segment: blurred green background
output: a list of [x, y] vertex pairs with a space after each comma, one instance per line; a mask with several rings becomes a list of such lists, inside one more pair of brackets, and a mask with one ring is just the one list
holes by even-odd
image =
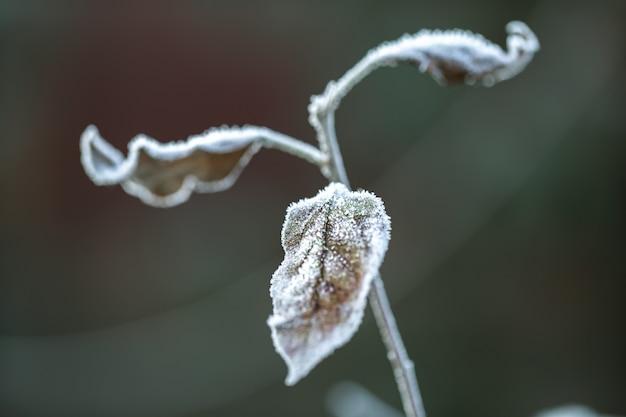
[[288, 203], [312, 195], [326, 184], [314, 167], [276, 151], [263, 151], [256, 156], [233, 188], [220, 194], [196, 195], [186, 204], [166, 211], [145, 206], [118, 188], [95, 187], [81, 170], [78, 139], [87, 124], [96, 124], [105, 138], [123, 151], [134, 134], [145, 133], [161, 141], [179, 140], [221, 124], [259, 124], [314, 143], [306, 112], [310, 94], [317, 94], [377, 44], [423, 28], [467, 28], [503, 45], [505, 23], [523, 19], [538, 35], [543, 48], [523, 74], [491, 89], [463, 87], [441, 88], [411, 67], [379, 70], [354, 90], [337, 113], [338, 133], [351, 183], [382, 196], [393, 223], [392, 240], [382, 272], [410, 356], [414, 362], [429, 416], [527, 417], [541, 409], [575, 401], [611, 414], [626, 414], [626, 157], [625, 80], [626, 3], [622, 1], [509, 0], [313, 1], [18, 1], [0, 0], [0, 416], [331, 416], [324, 404], [327, 391], [337, 381], [354, 380], [399, 410], [400, 401], [380, 338], [369, 311], [357, 336], [293, 388], [282, 385], [287, 370], [274, 350], [265, 321], [270, 313], [269, 278], [282, 259], [280, 229]]

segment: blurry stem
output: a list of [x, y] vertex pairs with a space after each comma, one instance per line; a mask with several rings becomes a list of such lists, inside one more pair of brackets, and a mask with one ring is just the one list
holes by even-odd
[[[414, 366], [408, 356], [394, 318], [381, 277], [377, 273], [369, 294], [370, 303], [384, 344], [387, 350], [387, 356], [390, 361], [402, 401], [404, 410], [407, 417], [426, 417], [414, 370]], [[324, 97], [320, 96], [313, 97], [309, 110], [311, 123], [317, 132], [321, 150], [327, 154], [328, 165], [322, 167], [322, 172], [329, 180], [343, 183], [346, 187], [350, 188], [348, 177], [343, 162], [335, 131], [334, 120], [334, 112], [336, 107], [332, 105], [319, 107], [319, 99], [328, 99], [329, 95], [325, 94]], [[361, 79], [373, 69], [371, 65], [346, 81], [344, 95], [354, 84], [354, 79]], [[333, 90], [334, 84], [330, 83], [326, 91]]]
[[407, 417], [426, 417], [417, 381], [415, 374], [413, 362], [409, 359], [389, 304], [388, 298], [380, 275], [376, 275], [369, 293], [370, 304], [380, 331], [383, 341], [387, 349], [387, 356], [390, 361], [402, 400], [403, 406]]

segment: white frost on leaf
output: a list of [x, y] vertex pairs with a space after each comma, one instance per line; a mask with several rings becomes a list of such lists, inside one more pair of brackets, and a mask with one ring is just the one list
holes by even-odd
[[312, 96], [308, 109], [309, 113], [309, 123], [316, 129], [322, 149], [327, 149], [327, 128], [334, 123], [334, 111], [339, 108], [342, 99], [360, 82], [372, 72], [381, 67], [393, 67], [400, 63], [406, 63], [417, 66], [421, 72], [430, 74], [440, 85], [447, 85], [464, 82], [468, 84], [490, 87], [499, 82], [516, 76], [526, 67], [540, 47], [537, 37], [527, 25], [519, 20], [507, 23], [507, 51], [478, 34], [465, 30], [422, 30], [412, 35], [407, 34], [394, 41], [386, 42], [372, 49], [339, 79], [328, 83], [323, 94]]
[[273, 312], [268, 321], [276, 351], [282, 356], [288, 367], [286, 384], [293, 385], [306, 375], [322, 360], [350, 340], [358, 328], [362, 319], [371, 282], [377, 274], [386, 252], [390, 235], [390, 221], [379, 198], [366, 191], [350, 191], [340, 183], [331, 183], [314, 197], [294, 203], [288, 208], [282, 232], [282, 244], [286, 257], [272, 276], [270, 292], [273, 302]]
[[434, 31], [423, 30], [413, 35], [406, 35], [393, 42], [386, 43], [370, 52], [374, 57], [378, 56], [382, 59], [416, 64], [422, 72], [430, 73], [436, 81], [444, 85], [462, 82], [491, 86], [498, 82], [511, 78], [523, 70], [540, 48], [537, 37], [525, 23], [517, 21], [507, 23], [507, 51], [478, 34], [463, 30]]
[[126, 192], [137, 197], [147, 204], [158, 207], [169, 207], [185, 202], [193, 192], [215, 192], [230, 188], [250, 159], [261, 147], [259, 128], [253, 127], [211, 129], [200, 135], [191, 136], [186, 141], [161, 143], [145, 135], [139, 135], [132, 139], [128, 146], [128, 155], [125, 159], [123, 154], [102, 138], [97, 128], [91, 124], [84, 131], [80, 139], [81, 161], [85, 171], [96, 185], [111, 185], [120, 184]]

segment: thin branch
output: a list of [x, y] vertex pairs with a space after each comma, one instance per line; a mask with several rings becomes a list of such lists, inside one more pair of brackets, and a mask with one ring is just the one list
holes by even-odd
[[[423, 406], [412, 361], [408, 357], [393, 315], [380, 275], [374, 278], [369, 294], [370, 304], [374, 313], [391, 364], [401, 397], [404, 409], [407, 417], [426, 417]], [[348, 178], [343, 165], [334, 129], [334, 113], [330, 112], [324, 119], [325, 123], [319, 126], [329, 130], [323, 130], [325, 137], [330, 139], [327, 149], [335, 154], [329, 155], [330, 164], [330, 170], [333, 176], [330, 180], [343, 178], [343, 183], [349, 188]], [[338, 163], [342, 165], [333, 165]]]
[[381, 278], [378, 275], [373, 281], [369, 294], [370, 304], [387, 350], [388, 357], [394, 371], [394, 376], [399, 389], [404, 409], [407, 417], [426, 417], [420, 392], [415, 374], [413, 363], [408, 356], [392, 312], [390, 306], [386, 292]]
[[332, 181], [342, 182], [346, 187], [350, 188], [349, 180], [344, 165], [342, 156], [336, 136], [334, 117], [334, 112], [328, 112], [321, 122], [326, 139], [325, 144], [327, 145], [328, 159], [328, 178]]
[[279, 132], [263, 127], [248, 126], [243, 129], [254, 129], [259, 133], [260, 141], [264, 147], [277, 149], [303, 159], [319, 167], [323, 166], [327, 163], [328, 157], [316, 147], [297, 139]]
[[[374, 279], [369, 295], [370, 303], [376, 319], [391, 364], [401, 397], [406, 417], [426, 417], [423, 406], [412, 361], [408, 357], [393, 315], [380, 275], [377, 275]], [[329, 179], [341, 182], [349, 188], [348, 177], [344, 167], [335, 131], [333, 111], [316, 112], [312, 110], [310, 120], [317, 131], [321, 149], [328, 153], [328, 164], [325, 174]], [[314, 100], [310, 106], [316, 106]], [[364, 73], [359, 69], [362, 78]], [[327, 111], [333, 107], [326, 107]]]

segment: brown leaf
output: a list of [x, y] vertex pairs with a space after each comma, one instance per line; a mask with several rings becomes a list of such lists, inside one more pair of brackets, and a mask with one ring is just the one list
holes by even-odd
[[436, 31], [423, 30], [413, 35], [406, 35], [396, 41], [386, 43], [371, 52], [372, 55], [390, 63], [405, 62], [417, 65], [421, 71], [428, 73], [441, 84], [446, 85], [463, 82], [486, 86], [491, 86], [498, 82], [511, 78], [523, 70], [540, 48], [537, 38], [524, 22], [512, 21], [506, 27], [508, 35], [507, 42], [508, 50], [504, 51], [501, 47], [489, 41], [482, 36], [468, 31], [460, 30]]
[[144, 135], [137, 136], [129, 144], [129, 152], [126, 158], [101, 137], [95, 126], [88, 126], [81, 137], [81, 158], [84, 169], [93, 181], [99, 185], [108, 185], [119, 184], [130, 194], [138, 197], [145, 203], [160, 207], [167, 207], [179, 204], [187, 200], [192, 192], [217, 192], [228, 188], [234, 183], [245, 166], [261, 146], [259, 135], [247, 128], [213, 129], [201, 135], [193, 136], [184, 142], [160, 143]]
[[350, 339], [360, 324], [371, 282], [377, 274], [388, 245], [390, 224], [381, 200], [372, 194], [364, 191], [352, 192], [339, 183], [334, 183], [321, 190], [317, 196], [293, 204], [288, 208], [282, 234], [282, 242], [285, 253], [285, 259], [272, 277], [270, 292], [273, 300], [273, 314], [268, 320], [276, 350], [286, 362], [289, 370], [286, 383], [292, 385], [305, 376], [322, 360]]
[[133, 182], [140, 183], [158, 197], [165, 197], [174, 193], [182, 187], [186, 177], [192, 175], [201, 182], [208, 183], [219, 181], [224, 179], [232, 172], [248, 149], [250, 145], [228, 153], [214, 154], [200, 150], [193, 151], [185, 157], [171, 161], [159, 159], [152, 157], [144, 150], [140, 151], [136, 169], [130, 178]]

